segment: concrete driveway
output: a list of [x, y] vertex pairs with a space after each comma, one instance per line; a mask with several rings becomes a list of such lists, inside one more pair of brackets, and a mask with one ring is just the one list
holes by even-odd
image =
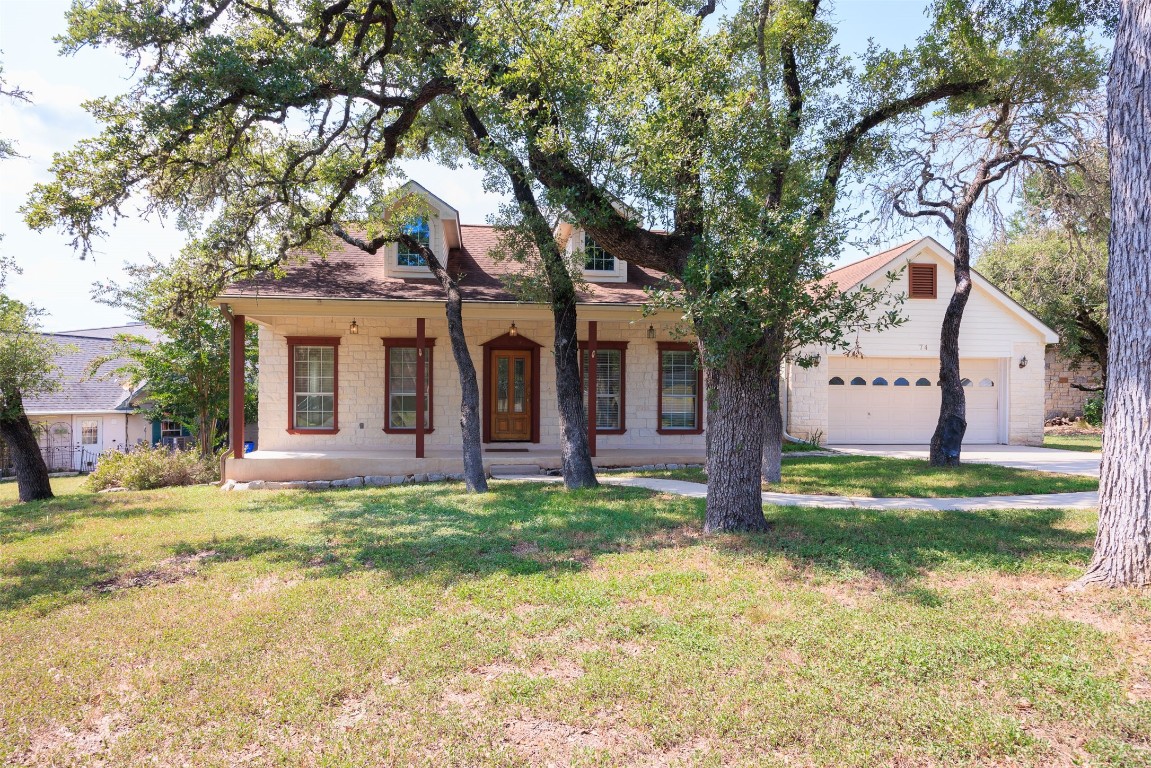
[[[1011, 445], [975, 445], [963, 447], [961, 462], [993, 464], [1023, 469], [1099, 477], [1101, 454]], [[928, 445], [832, 445], [830, 449], [854, 455], [925, 459], [928, 457]]]

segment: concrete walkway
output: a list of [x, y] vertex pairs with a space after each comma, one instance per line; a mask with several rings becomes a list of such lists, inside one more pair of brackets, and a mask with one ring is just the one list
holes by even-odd
[[[1101, 454], [1014, 445], [976, 445], [963, 447], [961, 461], [965, 463], [992, 464], [1021, 469], [1099, 477]], [[924, 445], [833, 445], [832, 449], [849, 454], [865, 456], [879, 456], [908, 459], [928, 459], [928, 447]]]
[[[880, 498], [810, 495], [763, 492], [764, 504], [809, 507], [875, 509], [883, 510], [908, 509], [951, 511], [971, 511], [1005, 509], [1092, 508], [1098, 507], [1098, 493], [1094, 492], [958, 498]], [[706, 498], [707, 485], [679, 480], [652, 478], [632, 478], [600, 474], [599, 479], [602, 484], [630, 487], [638, 487], [660, 492], [696, 498]], [[562, 477], [542, 475], [512, 475], [495, 478], [501, 480], [549, 482], [562, 482]]]

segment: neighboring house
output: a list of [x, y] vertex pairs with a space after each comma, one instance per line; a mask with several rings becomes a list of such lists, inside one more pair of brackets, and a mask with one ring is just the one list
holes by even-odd
[[[228, 286], [215, 302], [237, 316], [232, 339], [241, 341], [239, 317], [259, 324], [259, 451], [227, 460], [225, 477], [238, 480], [321, 480], [358, 476], [461, 471], [459, 379], [448, 340], [442, 290], [418, 256], [390, 244], [373, 256], [339, 242], [329, 254], [289, 267], [282, 278], [257, 278]], [[677, 312], [642, 313], [648, 289], [659, 284], [662, 276], [627, 263], [596, 247], [578, 228], [563, 232], [571, 250], [589, 249], [585, 289], [580, 293], [578, 332], [585, 370], [593, 347], [597, 364], [595, 454], [599, 466], [702, 461], [708, 409], [694, 350]], [[854, 358], [822, 350], [818, 367], [786, 369], [788, 429], [792, 434], [834, 442], [926, 442], [934, 427], [939, 401], [937, 386], [939, 324], [951, 290], [949, 253], [931, 238], [924, 238], [833, 272], [829, 277], [846, 290], [910, 263], [911, 297], [904, 307], [909, 323], [881, 335], [860, 334], [858, 346], [866, 357]], [[559, 430], [552, 356], [553, 326], [549, 306], [520, 303], [502, 282], [518, 265], [494, 258], [498, 235], [492, 227], [461, 224], [455, 209], [413, 182], [408, 189], [427, 198], [438, 213], [414, 228], [458, 277], [464, 300], [464, 325], [482, 393], [482, 428], [485, 465], [559, 466]], [[971, 380], [968, 443], [1042, 441], [1044, 345], [1056, 340], [1053, 332], [978, 276], [962, 331], [963, 374]], [[424, 423], [420, 425], [416, 361], [423, 357], [425, 367]], [[894, 290], [908, 290], [909, 273], [905, 272]], [[242, 382], [233, 380], [234, 392], [242, 398]]]
[[[141, 397], [141, 390], [128, 387], [124, 382], [102, 374], [90, 375], [90, 368], [93, 362], [110, 354], [114, 347], [113, 337], [123, 332], [152, 338], [156, 333], [143, 323], [126, 326], [78, 330], [48, 335], [68, 350], [55, 359], [62, 379], [56, 392], [24, 400], [25, 411], [38, 432], [42, 449], [51, 468], [87, 470], [93, 468], [99, 454], [106, 450], [120, 450], [141, 442], [159, 441], [164, 425], [149, 420], [135, 412]], [[119, 366], [119, 361], [111, 361], [100, 368], [103, 373]]]

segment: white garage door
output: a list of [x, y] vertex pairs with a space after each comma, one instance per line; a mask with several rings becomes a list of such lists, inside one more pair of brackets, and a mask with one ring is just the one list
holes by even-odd
[[[897, 444], [927, 444], [933, 435], [939, 411], [938, 362], [933, 359], [891, 358], [854, 358], [832, 357], [829, 362], [828, 408], [829, 426], [828, 443]], [[961, 373], [964, 381], [968, 424], [964, 444], [986, 444], [999, 442], [1000, 367], [998, 360], [961, 360]]]

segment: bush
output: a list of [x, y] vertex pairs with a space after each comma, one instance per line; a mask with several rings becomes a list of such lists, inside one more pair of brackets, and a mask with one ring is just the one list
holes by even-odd
[[127, 453], [107, 452], [102, 455], [96, 469], [90, 474], [87, 481], [90, 488], [95, 491], [116, 487], [138, 490], [212, 482], [218, 479], [218, 463], [214, 457], [202, 458], [197, 452], [189, 450], [173, 450], [162, 446], [154, 447], [140, 446]]
[[1104, 401], [1104, 396], [1103, 392], [1098, 392], [1090, 397], [1084, 405], [1084, 412], [1083, 417], [1086, 422], [1094, 426], [1099, 426], [1103, 424]]

